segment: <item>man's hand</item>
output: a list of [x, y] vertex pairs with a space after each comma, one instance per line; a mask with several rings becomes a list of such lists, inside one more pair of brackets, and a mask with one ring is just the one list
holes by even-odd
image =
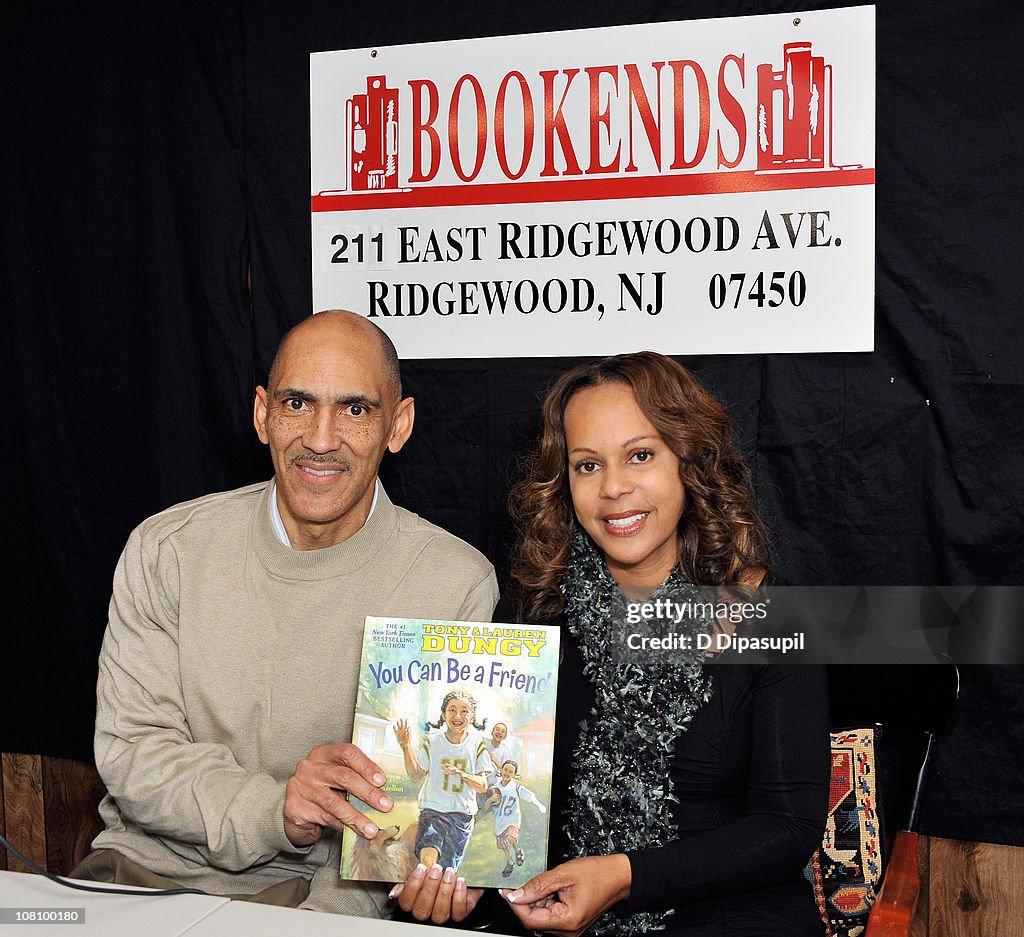
[[402, 910], [412, 915], [418, 921], [430, 921], [435, 924], [445, 924], [450, 920], [457, 923], [462, 921], [473, 911], [483, 893], [483, 889], [467, 887], [465, 879], [457, 876], [452, 868], [444, 870], [436, 863], [429, 870], [421, 863], [410, 874], [406, 882], [396, 885], [389, 896], [397, 901]]
[[379, 789], [387, 779], [381, 769], [356, 746], [350, 743], [317, 746], [297, 764], [294, 775], [287, 781], [284, 808], [285, 833], [294, 846], [307, 846], [319, 841], [327, 827], [341, 831], [346, 825], [370, 840], [377, 834], [379, 827], [348, 803], [344, 795], [347, 792], [382, 811], [389, 811], [393, 805], [393, 800]]
[[601, 915], [615, 904], [629, 897], [631, 882], [631, 868], [626, 855], [616, 855], [575, 859], [542, 873], [514, 891], [499, 890], [521, 922], [530, 930], [547, 932], [566, 937], [578, 937]]

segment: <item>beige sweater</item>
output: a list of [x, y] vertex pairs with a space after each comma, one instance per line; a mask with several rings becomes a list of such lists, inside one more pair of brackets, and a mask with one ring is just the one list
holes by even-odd
[[107, 829], [96, 838], [94, 848], [113, 848], [155, 872], [214, 893], [252, 893], [293, 875], [312, 879], [305, 907], [371, 917], [385, 913], [387, 886], [341, 882], [338, 875], [338, 837], [332, 833], [308, 850], [294, 848], [285, 836], [282, 814], [285, 784], [297, 764], [317, 744], [350, 741], [364, 616], [372, 615], [489, 621], [498, 595], [493, 568], [478, 550], [392, 503], [383, 492], [365, 527], [340, 545], [314, 551], [292, 551], [275, 537], [269, 519], [270, 484], [264, 483], [179, 504], [145, 521], [132, 533], [116, 569], [107, 629], [100, 654], [95, 745], [97, 764], [109, 791], [100, 808]]

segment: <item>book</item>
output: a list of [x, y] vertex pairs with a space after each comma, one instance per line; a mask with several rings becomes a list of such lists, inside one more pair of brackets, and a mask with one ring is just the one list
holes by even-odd
[[383, 788], [394, 800], [393, 809], [384, 814], [351, 795], [349, 800], [381, 828], [372, 842], [348, 829], [343, 834], [340, 870], [342, 879], [403, 882], [419, 861], [455, 868], [471, 887], [517, 887], [546, 868], [560, 632], [558, 627], [476, 622], [367, 617], [365, 624], [352, 740], [388, 776]]

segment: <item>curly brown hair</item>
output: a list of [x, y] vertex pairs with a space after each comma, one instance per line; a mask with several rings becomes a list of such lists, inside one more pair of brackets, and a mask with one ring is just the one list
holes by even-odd
[[731, 423], [723, 406], [676, 360], [658, 353], [647, 351], [610, 357], [573, 367], [552, 385], [543, 403], [541, 436], [524, 462], [521, 480], [510, 490], [509, 509], [518, 533], [509, 570], [520, 616], [525, 620], [550, 620], [562, 610], [565, 600], [560, 588], [569, 560], [574, 532], [578, 527], [570, 494], [564, 413], [571, 398], [581, 390], [611, 381], [629, 385], [640, 408], [678, 458], [680, 475], [687, 499], [679, 524], [680, 570], [693, 584], [706, 586], [755, 585], [770, 579], [770, 547], [767, 531], [755, 508], [749, 471], [734, 439]]

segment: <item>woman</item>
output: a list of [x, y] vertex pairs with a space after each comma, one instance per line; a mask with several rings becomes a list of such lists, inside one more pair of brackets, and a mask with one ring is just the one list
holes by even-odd
[[[800, 870], [821, 840], [827, 807], [828, 753], [826, 687], [819, 668], [709, 663], [702, 652], [628, 653], [623, 642], [641, 602], [652, 608], [682, 608], [706, 595], [699, 588], [750, 590], [770, 581], [768, 537], [754, 510], [748, 476], [724, 410], [676, 361], [647, 351], [581, 365], [559, 378], [544, 400], [542, 436], [510, 503], [520, 533], [511, 568], [513, 594], [499, 605], [495, 619], [563, 624], [549, 863], [572, 857], [503, 897], [525, 929], [557, 934], [637, 934], [652, 930], [681, 935], [820, 935], [824, 929]], [[398, 903], [420, 917], [429, 905], [434, 921], [446, 919], [448, 896], [418, 881], [407, 882]], [[694, 647], [697, 635], [721, 630], [719, 621], [698, 619], [679, 624]], [[460, 920], [477, 896], [460, 885], [450, 915]]]

